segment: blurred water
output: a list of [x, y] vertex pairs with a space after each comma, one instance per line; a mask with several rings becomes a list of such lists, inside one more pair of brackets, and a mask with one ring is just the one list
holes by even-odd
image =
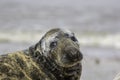
[[120, 18], [120, 11], [119, 0], [105, 0], [107, 1], [101, 0], [90, 0], [92, 1], [85, 0], [87, 1], [77, 0], [73, 1], [73, 0], [51, 0], [52, 1], [46, 0], [35, 0], [37, 1], [29, 0], [1, 0], [0, 3], [0, 20], [1, 30], [8, 30], [6, 31], [16, 30], [16, 29], [20, 31], [21, 30], [29, 31], [44, 30], [48, 29], [52, 27], [66, 27], [75, 31], [80, 32], [90, 31], [91, 32], [98, 32], [100, 33], [105, 32], [103, 33], [119, 32], [120, 28], [120, 22], [119, 24]]
[[57, 27], [67, 28], [75, 32], [78, 37], [81, 44], [87, 46], [91, 46], [110, 47], [120, 49], [120, 22], [120, 11], [119, 0], [92, 0], [88, 1], [78, 0], [73, 1], [73, 0], [47, 0], [35, 0], [37, 1], [29, 0], [0, 0], [0, 43], [7, 42], [32, 43], [30, 42], [34, 41], [38, 41], [39, 40], [42, 33], [52, 28]]
[[41, 36], [47, 31], [52, 28], [57, 27], [70, 29], [71, 31], [75, 32], [81, 45], [85, 46], [98, 47], [109, 48], [120, 49], [120, 22], [120, 4], [119, 6], [120, 1], [118, 0], [84, 0], [86, 1], [80, 0], [53, 0], [34, 0], [36, 1], [30, 0], [0, 0], [0, 43], [5, 44], [3, 43], [8, 43], [12, 44], [16, 43], [20, 44], [32, 44], [40, 40]]
[[[66, 27], [70, 28], [74, 27], [75, 30], [82, 31], [87, 31], [85, 30], [91, 31], [95, 31], [110, 32], [114, 32], [118, 31], [119, 33], [119, 29], [120, 22], [119, 24], [120, 17], [119, 13], [120, 13], [119, 1], [117, 0], [109, 0], [105, 2], [104, 1], [99, 1], [97, 2], [96, 0], [88, 1], [82, 1], [84, 2], [77, 0], [75, 1], [71, 0], [67, 2], [67, 0], [65, 1], [60, 1], [61, 3], [60, 5], [58, 0], [52, 0], [53, 2], [48, 1], [46, 0], [47, 3], [45, 4], [45, 1], [37, 1], [33, 2], [32, 0], [28, 1], [27, 0], [23, 1], [11, 0], [13, 1], [9, 0], [8, 1], [4, 1], [0, 3], [0, 19], [2, 26], [4, 26], [3, 30], [4, 29], [15, 28], [17, 25], [17, 28], [22, 29], [27, 29], [25, 30], [33, 29], [34, 29], [33, 27], [37, 28], [37, 30], [43, 28], [45, 29], [49, 27], [63, 27], [68, 26]], [[48, 3], [50, 3], [50, 4], [46, 4]], [[28, 29], [28, 26], [30, 28]], [[101, 4], [99, 3], [101, 2]], [[115, 3], [112, 3], [113, 2]], [[41, 4], [38, 4], [39, 3]], [[63, 3], [65, 4], [62, 4]]]

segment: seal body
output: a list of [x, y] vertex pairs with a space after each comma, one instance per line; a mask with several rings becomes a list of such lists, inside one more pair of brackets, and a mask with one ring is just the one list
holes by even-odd
[[12, 53], [7, 54], [5, 55], [1, 55], [0, 58], [0, 80], [79, 80], [81, 75], [82, 66], [81, 65], [81, 61], [83, 57], [81, 53], [79, 48], [79, 44], [74, 34], [75, 33], [70, 32], [70, 31], [57, 28], [58, 29], [53, 29], [49, 31], [43, 36], [39, 42], [29, 48], [29, 49]]

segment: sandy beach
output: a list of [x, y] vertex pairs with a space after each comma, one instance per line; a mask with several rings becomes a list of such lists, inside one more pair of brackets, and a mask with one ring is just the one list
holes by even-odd
[[[82, 80], [113, 80], [115, 77], [118, 72], [119, 74], [120, 68], [119, 70], [120, 63], [120, 59], [119, 55], [120, 56], [119, 54], [120, 50], [116, 50], [112, 49], [114, 50], [108, 49], [98, 48], [96, 53], [96, 48], [88, 47], [84, 47], [83, 50], [83, 54], [86, 53], [84, 56], [83, 65], [83, 67]], [[98, 53], [110, 54], [112, 55], [107, 56], [103, 56], [100, 54]], [[97, 53], [99, 54], [97, 55], [90, 55], [90, 54], [94, 53], [92, 54]], [[115, 56], [110, 56], [113, 55]], [[116, 53], [116, 57], [115, 55]]]

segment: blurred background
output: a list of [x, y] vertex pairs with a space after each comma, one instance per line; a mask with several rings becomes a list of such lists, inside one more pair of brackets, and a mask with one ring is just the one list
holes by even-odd
[[81, 47], [80, 49], [84, 56], [84, 59], [82, 63], [83, 64], [83, 68], [81, 80], [112, 80], [115, 76], [120, 70], [120, 0], [0, 0], [0, 54], [14, 52], [14, 51], [21, 50], [25, 49], [39, 41], [42, 35], [47, 31], [52, 28], [56, 28], [57, 27], [69, 29], [75, 33], [80, 43]]

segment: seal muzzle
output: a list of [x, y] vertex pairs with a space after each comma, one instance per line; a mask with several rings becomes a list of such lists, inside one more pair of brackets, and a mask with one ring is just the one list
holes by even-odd
[[67, 59], [72, 62], [76, 62], [82, 60], [83, 57], [80, 51], [78, 51], [80, 50], [74, 47], [66, 47], [65, 49], [66, 59]]

